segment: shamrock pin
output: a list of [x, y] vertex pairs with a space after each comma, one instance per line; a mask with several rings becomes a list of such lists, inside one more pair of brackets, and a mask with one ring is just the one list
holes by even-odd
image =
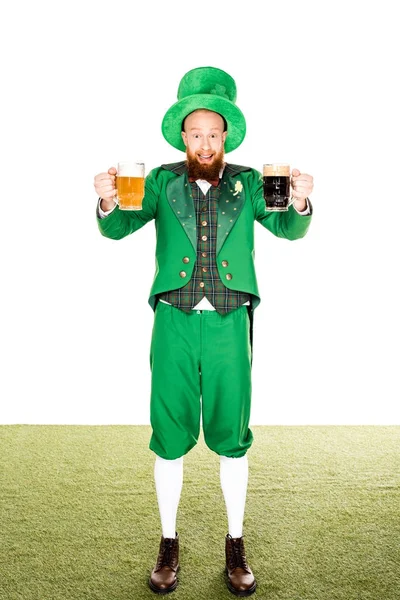
[[237, 180], [235, 184], [235, 193], [233, 195], [235, 196], [243, 190], [243, 186], [241, 182], [242, 181]]

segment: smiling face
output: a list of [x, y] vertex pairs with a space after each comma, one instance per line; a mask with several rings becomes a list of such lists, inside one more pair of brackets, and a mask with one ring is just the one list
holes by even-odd
[[186, 117], [184, 124], [184, 131], [182, 131], [182, 138], [186, 147], [187, 160], [189, 175], [201, 179], [214, 178], [218, 177], [219, 172], [223, 165], [224, 151], [224, 144], [227, 134], [224, 130], [224, 119], [217, 113], [203, 109], [195, 111]]

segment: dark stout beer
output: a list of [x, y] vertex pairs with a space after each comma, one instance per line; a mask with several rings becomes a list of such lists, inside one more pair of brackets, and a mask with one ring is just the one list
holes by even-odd
[[265, 164], [263, 168], [263, 183], [264, 197], [266, 204], [266, 210], [278, 212], [281, 211], [287, 211], [290, 203], [290, 166], [285, 164]]

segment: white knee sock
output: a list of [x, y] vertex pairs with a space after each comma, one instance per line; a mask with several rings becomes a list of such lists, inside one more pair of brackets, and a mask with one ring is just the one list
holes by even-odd
[[228, 520], [228, 529], [229, 533], [234, 539], [243, 536], [243, 523], [248, 481], [248, 462], [247, 455], [239, 458], [233, 458], [220, 456], [220, 475], [221, 485], [226, 505]]
[[154, 476], [162, 529], [162, 534], [164, 538], [175, 538], [176, 532], [176, 521], [177, 513], [183, 482], [183, 457], [173, 460], [167, 460], [157, 456], [154, 469]]

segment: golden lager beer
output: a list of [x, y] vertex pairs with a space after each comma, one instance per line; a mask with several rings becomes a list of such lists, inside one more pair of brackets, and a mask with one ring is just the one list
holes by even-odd
[[142, 210], [142, 202], [144, 195], [144, 182], [145, 176], [144, 167], [144, 163], [126, 162], [120, 162], [118, 165], [118, 169], [116, 181], [117, 193], [117, 198], [120, 210]]

